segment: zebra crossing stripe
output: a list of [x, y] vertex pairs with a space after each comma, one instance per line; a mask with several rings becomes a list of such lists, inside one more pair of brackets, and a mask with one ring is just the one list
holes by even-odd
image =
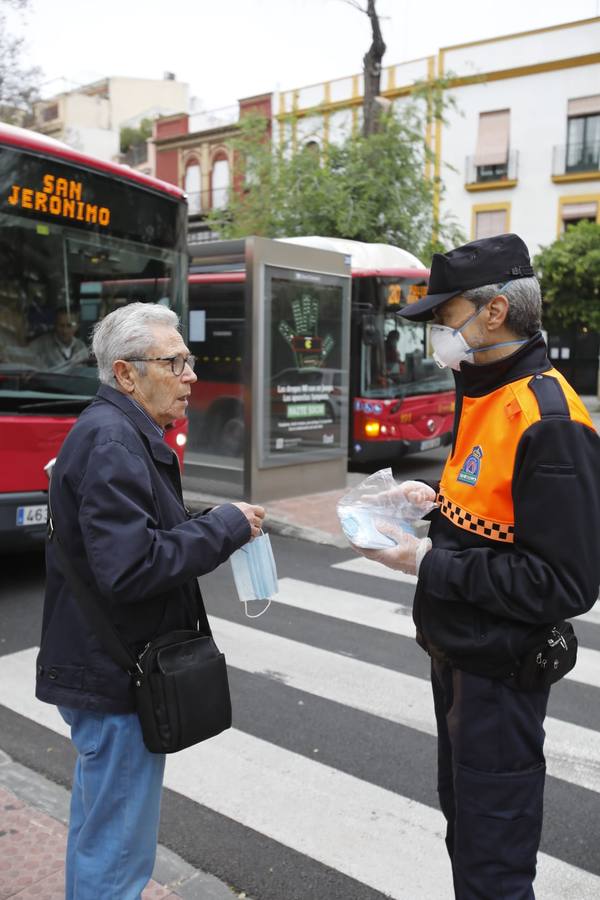
[[[444, 823], [438, 811], [256, 737], [232, 729], [216, 738], [168, 757], [165, 775], [165, 786], [260, 833], [397, 900], [431, 899], [448, 900], [452, 897], [450, 869], [442, 839]], [[0, 658], [0, 703], [63, 735], [68, 730], [54, 707], [36, 701], [33, 695], [36, 647]], [[536, 888], [546, 900], [592, 900], [600, 895], [600, 878], [545, 854], [539, 854]], [[238, 625], [246, 633], [254, 630]]]
[[291, 578], [281, 578], [279, 582], [279, 592], [275, 598], [276, 602], [367, 627], [383, 630], [394, 634], [411, 638], [415, 638], [415, 628], [412, 618], [412, 605], [395, 603], [330, 587], [326, 588]]
[[[400, 581], [404, 583], [416, 584], [416, 577], [397, 572], [366, 558], [362, 557], [333, 565], [332, 568], [357, 574], [372, 576], [385, 579], [394, 582]], [[571, 680], [596, 687], [600, 686], [600, 651], [580, 646], [578, 652], [576, 667], [565, 677]], [[584, 622], [592, 624], [600, 624], [600, 604], [598, 603], [589, 612], [573, 619], [575, 626], [580, 622]], [[401, 604], [404, 608], [407, 604]], [[413, 579], [409, 583], [408, 579]], [[279, 596], [275, 599], [280, 600]]]
[[[236, 668], [277, 679], [289, 686], [414, 729], [435, 736], [436, 728], [430, 684], [424, 679], [344, 656], [224, 620], [212, 617], [212, 629], [217, 643], [225, 653], [228, 663]], [[548, 738], [545, 749], [548, 774], [568, 782], [600, 793], [600, 732], [547, 717], [545, 727]], [[322, 591], [325, 595], [331, 590], [312, 586], [313, 592]]]
[[386, 567], [381, 564], [361, 556], [359, 556], [353, 559], [332, 565], [332, 568], [350, 572], [356, 574], [366, 575], [414, 585], [417, 583], [417, 577], [412, 575], [393, 570]]
[[[358, 557], [344, 562], [333, 564], [332, 568], [353, 573], [386, 579], [390, 581], [416, 585], [418, 577], [389, 569], [381, 564], [364, 557]], [[596, 602], [595, 606], [588, 612], [575, 618], [574, 622], [586, 622], [591, 624], [600, 625], [600, 602]]]

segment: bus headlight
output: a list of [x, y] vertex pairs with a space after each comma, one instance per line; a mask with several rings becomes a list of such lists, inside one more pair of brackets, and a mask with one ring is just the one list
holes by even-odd
[[187, 436], [183, 433], [178, 433], [175, 439], [177, 445], [181, 447], [185, 446], [187, 442]]
[[375, 437], [379, 436], [380, 430], [380, 425], [379, 421], [375, 420], [367, 420], [364, 426], [364, 430], [367, 437]]

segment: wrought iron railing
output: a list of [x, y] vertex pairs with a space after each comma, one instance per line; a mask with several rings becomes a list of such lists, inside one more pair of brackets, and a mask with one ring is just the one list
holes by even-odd
[[600, 170], [600, 141], [594, 142], [572, 142], [565, 145], [555, 145], [553, 151], [552, 175], [558, 175], [583, 172], [596, 172]]
[[482, 164], [482, 160], [473, 156], [466, 157], [465, 184], [476, 184], [495, 181], [512, 181], [517, 179], [518, 171], [518, 157], [519, 155], [517, 150], [512, 150], [508, 152], [506, 161], [503, 163], [496, 163]]

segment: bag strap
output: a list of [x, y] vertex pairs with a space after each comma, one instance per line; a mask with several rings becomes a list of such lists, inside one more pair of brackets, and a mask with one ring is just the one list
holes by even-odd
[[568, 403], [561, 385], [555, 377], [549, 375], [537, 374], [528, 382], [528, 386], [535, 396], [539, 407], [540, 414], [542, 418], [555, 417], [559, 418], [570, 419], [571, 415]]
[[53, 545], [69, 586], [72, 592], [87, 616], [96, 634], [100, 639], [105, 649], [116, 664], [130, 675], [134, 675], [134, 670], [141, 674], [142, 670], [135, 655], [119, 633], [104, 609], [102, 599], [87, 585], [74, 569], [60, 541], [54, 522], [50, 497], [51, 493], [52, 483], [50, 482], [48, 493], [49, 519], [48, 540]]

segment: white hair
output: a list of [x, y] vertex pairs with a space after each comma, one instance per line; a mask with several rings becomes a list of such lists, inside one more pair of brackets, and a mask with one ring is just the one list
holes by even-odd
[[520, 337], [531, 337], [541, 329], [541, 320], [542, 302], [540, 286], [537, 278], [533, 276], [508, 281], [505, 286], [501, 284], [486, 285], [462, 292], [462, 296], [474, 303], [477, 308], [484, 306], [500, 293], [507, 298], [509, 306], [505, 325], [515, 334]]
[[[117, 383], [113, 373], [113, 365], [116, 360], [147, 356], [156, 341], [155, 327], [164, 327], [179, 328], [179, 318], [175, 312], [159, 304], [134, 302], [112, 312], [96, 323], [93, 330], [92, 349], [97, 361], [100, 382], [115, 387]], [[133, 362], [141, 375], [145, 375], [146, 367], [144, 362]]]

